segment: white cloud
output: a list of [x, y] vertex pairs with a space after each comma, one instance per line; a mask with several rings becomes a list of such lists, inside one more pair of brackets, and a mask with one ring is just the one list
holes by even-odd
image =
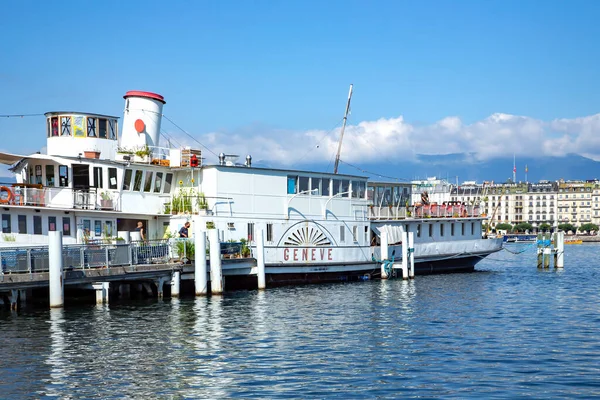
[[[400, 164], [404, 161], [412, 159], [418, 154], [428, 154], [473, 153], [478, 160], [510, 156], [514, 153], [518, 156], [528, 156], [563, 155], [567, 153], [576, 153], [595, 159], [600, 159], [600, 114], [580, 118], [545, 121], [529, 117], [495, 113], [482, 120], [467, 125], [459, 117], [449, 116], [429, 125], [416, 125], [406, 122], [402, 116], [350, 124], [346, 127], [341, 159], [350, 163], [370, 163], [380, 161]], [[330, 132], [316, 129], [304, 131], [284, 131], [262, 127], [258, 129], [244, 129], [239, 132], [222, 133], [214, 132], [196, 136], [199, 141], [207, 145], [216, 153], [238, 154], [243, 157], [247, 154], [252, 154], [254, 160], [266, 160], [274, 165], [299, 166], [306, 163], [327, 162], [333, 158], [337, 150], [340, 127]], [[184, 143], [199, 147], [188, 139]], [[214, 157], [207, 154], [210, 163]]]

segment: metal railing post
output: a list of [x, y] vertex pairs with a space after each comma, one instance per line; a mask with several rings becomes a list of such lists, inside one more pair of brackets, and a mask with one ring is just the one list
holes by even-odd
[[127, 244], [128, 256], [128, 261], [130, 266], [133, 265], [132, 252], [132, 244], [130, 243]]
[[105, 254], [106, 264], [105, 264], [108, 269], [109, 266], [109, 250], [107, 245], [105, 245]]
[[31, 253], [31, 249], [27, 249], [27, 259], [28, 273], [32, 273], [33, 269], [32, 266]]
[[83, 246], [81, 247], [80, 248], [80, 265], [81, 269], [85, 269], [85, 255], [84, 251], [85, 247]]

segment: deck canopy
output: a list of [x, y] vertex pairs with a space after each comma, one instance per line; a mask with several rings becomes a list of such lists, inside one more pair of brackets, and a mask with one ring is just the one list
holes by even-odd
[[25, 156], [12, 154], [8, 153], [1, 153], [0, 151], [0, 163], [3, 164], [8, 165], [12, 165], [22, 159], [26, 157]]

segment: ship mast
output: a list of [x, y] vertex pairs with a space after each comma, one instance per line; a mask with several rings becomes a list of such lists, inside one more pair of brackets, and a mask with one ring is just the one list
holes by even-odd
[[338, 174], [338, 169], [340, 158], [341, 149], [343, 137], [346, 125], [348, 113], [350, 108], [350, 104], [353, 90], [353, 86], [351, 83], [349, 90], [348, 98], [347, 103], [343, 120], [343, 124], [341, 130], [337, 153], [336, 155], [334, 167], [334, 174]]

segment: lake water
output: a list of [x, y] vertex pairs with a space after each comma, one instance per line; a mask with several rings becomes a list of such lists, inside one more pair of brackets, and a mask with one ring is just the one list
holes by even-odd
[[534, 248], [527, 245], [511, 245], [510, 250], [528, 249], [517, 255], [502, 251], [479, 263], [477, 273], [417, 277], [414, 281], [379, 281], [306, 286], [270, 289], [264, 292], [237, 292], [218, 297], [73, 307], [59, 310], [0, 311], [0, 334], [2, 349], [0, 360], [0, 398], [46, 397], [69, 398], [145, 397], [150, 398], [226, 398], [249, 397], [272, 398], [397, 398], [401, 397], [510, 398], [587, 398], [600, 395], [600, 245], [566, 246], [565, 271], [537, 270]]

